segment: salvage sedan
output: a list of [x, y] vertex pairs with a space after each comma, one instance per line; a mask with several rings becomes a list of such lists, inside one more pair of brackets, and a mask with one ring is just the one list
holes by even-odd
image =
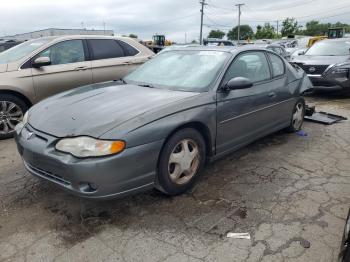
[[23, 122], [16, 127], [16, 141], [26, 167], [29, 172], [36, 176], [49, 181], [80, 196], [91, 198], [102, 198], [119, 197], [155, 188], [169, 195], [178, 195], [189, 189], [194, 183], [206, 161], [219, 158], [257, 139], [287, 127], [291, 131], [298, 131], [302, 126], [305, 108], [304, 100], [299, 95], [313, 87], [303, 70], [294, 68], [278, 55], [268, 50], [249, 46], [232, 48], [216, 47], [198, 47], [180, 48], [163, 52], [127, 76], [123, 81], [98, 84], [83, 87], [54, 96], [39, 103], [30, 109]]

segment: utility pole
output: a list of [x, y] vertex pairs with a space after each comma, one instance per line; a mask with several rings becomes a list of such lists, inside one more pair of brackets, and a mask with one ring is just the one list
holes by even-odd
[[201, 18], [200, 33], [200, 45], [202, 45], [203, 41], [203, 24], [204, 10], [204, 6], [208, 4], [205, 3], [205, 0], [201, 0], [200, 2], [201, 6], [201, 11], [200, 9], [201, 14]]
[[279, 34], [279, 20], [276, 21], [277, 25], [277, 38]]
[[238, 42], [238, 46], [240, 42], [240, 26], [241, 10], [241, 6], [246, 5], [242, 3], [240, 4], [239, 4], [234, 5], [238, 7], [238, 13], [239, 11], [238, 16], [238, 40], [237, 38]]

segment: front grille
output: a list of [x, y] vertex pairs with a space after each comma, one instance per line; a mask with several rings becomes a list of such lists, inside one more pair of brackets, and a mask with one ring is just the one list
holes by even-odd
[[35, 167], [27, 163], [26, 164], [31, 170], [39, 175], [47, 178], [65, 186], [70, 186], [71, 184], [70, 182], [64, 179], [60, 176], [51, 172]]
[[322, 75], [329, 66], [330, 65], [306, 65], [302, 63], [295, 63], [304, 70], [307, 74], [316, 75]]

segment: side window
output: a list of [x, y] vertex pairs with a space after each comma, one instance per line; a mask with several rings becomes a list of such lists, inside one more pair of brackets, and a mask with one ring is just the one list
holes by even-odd
[[107, 39], [91, 39], [90, 41], [89, 39], [90, 46], [92, 49], [93, 56], [93, 60], [107, 59], [114, 58], [124, 57], [125, 56], [123, 48], [114, 40], [110, 39], [106, 40]]
[[253, 83], [262, 81], [267, 80], [271, 78], [269, 67], [265, 54], [262, 52], [250, 51], [239, 55], [233, 62], [228, 69], [224, 78], [224, 84], [231, 79], [237, 77], [244, 77], [250, 79]]
[[73, 63], [86, 61], [85, 60], [85, 56], [83, 44], [82, 40], [68, 40], [70, 41], [66, 41], [55, 44], [47, 49], [40, 53], [37, 57], [49, 57], [51, 61], [51, 65], [56, 65]]
[[134, 56], [138, 54], [140, 52], [134, 48], [134, 47], [130, 45], [125, 42], [117, 40], [116, 39], [117, 43], [119, 43], [121, 45], [124, 50], [125, 56]]
[[285, 72], [285, 65], [282, 59], [279, 57], [271, 53], [268, 53], [268, 55], [270, 59], [272, 67], [272, 71], [273, 77], [277, 77], [283, 75]]

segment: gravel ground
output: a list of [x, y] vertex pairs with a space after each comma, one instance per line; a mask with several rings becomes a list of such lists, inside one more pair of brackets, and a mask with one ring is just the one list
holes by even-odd
[[[184, 195], [169, 198], [155, 191], [119, 200], [99, 202], [83, 200], [70, 195], [51, 185], [31, 177], [24, 169], [13, 140], [0, 141], [0, 261], [193, 261], [327, 261], [336, 261], [346, 214], [350, 201], [350, 120], [333, 126], [305, 123], [306, 137], [280, 132], [263, 139], [208, 166], [192, 191]], [[350, 117], [350, 99], [317, 96], [308, 98], [308, 102], [316, 104], [318, 109]], [[248, 231], [251, 235], [251, 240], [230, 239], [225, 236], [229, 232], [243, 233]]]

